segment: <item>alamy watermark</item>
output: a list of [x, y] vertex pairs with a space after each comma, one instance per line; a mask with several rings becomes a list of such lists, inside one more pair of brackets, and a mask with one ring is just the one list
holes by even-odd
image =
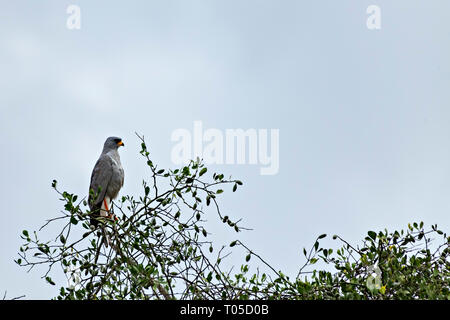
[[77, 5], [69, 5], [66, 10], [66, 12], [69, 16], [67, 17], [66, 24], [67, 29], [72, 30], [77, 30], [81, 29], [81, 10], [79, 6]]
[[[69, 16], [67, 17], [66, 24], [67, 29], [72, 30], [77, 30], [81, 29], [81, 10], [79, 6], [72, 4], [67, 7], [66, 12]], [[368, 16], [366, 21], [366, 25], [369, 30], [377, 30], [381, 29], [381, 8], [377, 5], [371, 5], [367, 7], [366, 12], [369, 16]]]
[[381, 28], [381, 9], [379, 6], [375, 5], [371, 5], [367, 7], [366, 12], [369, 15], [366, 21], [366, 25], [369, 30], [380, 30]]
[[175, 164], [186, 164], [192, 159], [199, 157], [207, 164], [237, 164], [260, 165], [260, 175], [274, 175], [278, 173], [279, 169], [279, 129], [230, 129], [222, 130], [214, 128], [209, 128], [204, 130], [202, 121], [194, 121], [192, 131], [187, 129], [177, 129], [172, 132], [171, 141], [176, 142], [171, 151], [171, 161]]

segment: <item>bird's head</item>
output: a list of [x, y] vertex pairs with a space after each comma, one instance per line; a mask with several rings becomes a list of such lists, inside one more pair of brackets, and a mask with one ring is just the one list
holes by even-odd
[[104, 146], [104, 150], [117, 150], [120, 146], [124, 146], [124, 144], [121, 138], [117, 137], [108, 137], [105, 142]]

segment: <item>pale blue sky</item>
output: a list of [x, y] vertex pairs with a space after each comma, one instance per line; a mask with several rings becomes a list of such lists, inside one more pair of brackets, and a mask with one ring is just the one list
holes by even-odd
[[[36, 229], [61, 209], [57, 196], [50, 188], [51, 180], [58, 179], [61, 187], [82, 196], [86, 194], [91, 171], [107, 135], [121, 136], [127, 145], [121, 152], [126, 177], [122, 194], [139, 194], [145, 167], [138, 154], [139, 143], [134, 135], [135, 130], [146, 136], [156, 163], [170, 168], [171, 134], [177, 127], [192, 130], [194, 120], [201, 120], [205, 128], [230, 129], [280, 129], [280, 169], [276, 176], [261, 176], [257, 165], [220, 165], [213, 168], [242, 180], [245, 184], [237, 194], [226, 193], [221, 206], [230, 216], [239, 217], [254, 230], [241, 235], [241, 239], [280, 269], [294, 276], [302, 261], [301, 248], [312, 245], [316, 236], [323, 233], [338, 234], [355, 243], [369, 230], [402, 228], [409, 222], [422, 220], [428, 225], [436, 223], [448, 232], [450, 203], [450, 58], [450, 2], [446, 0], [388, 0], [270, 1], [255, 0], [223, 1], [100, 1], [74, 0], [0, 1], [0, 137], [2, 178], [0, 184], [1, 217], [0, 232], [0, 295], [7, 289], [9, 297], [25, 294], [27, 298], [45, 299], [57, 295], [56, 288], [47, 285], [35, 271], [28, 274], [12, 262], [21, 243], [19, 236], [22, 229]], [[375, 31], [368, 30], [366, 8], [373, 3], [381, 7], [382, 29]], [[71, 3], [81, 7], [81, 30], [66, 29], [66, 9]], [[226, 242], [235, 237], [213, 229], [219, 241]], [[235, 262], [242, 262], [243, 257], [237, 256]]]

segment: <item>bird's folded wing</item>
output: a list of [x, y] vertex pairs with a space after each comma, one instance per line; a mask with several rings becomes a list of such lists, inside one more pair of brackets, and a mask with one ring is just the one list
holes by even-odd
[[[113, 173], [112, 160], [108, 155], [102, 155], [98, 160], [93, 170], [91, 177], [89, 203], [91, 207], [95, 207], [102, 202], [104, 198]], [[95, 198], [92, 197], [92, 192], [93, 194]]]

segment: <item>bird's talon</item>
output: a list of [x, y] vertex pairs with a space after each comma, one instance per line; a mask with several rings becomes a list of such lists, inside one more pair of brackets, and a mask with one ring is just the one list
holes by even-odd
[[108, 219], [113, 220], [117, 222], [119, 220], [118, 217], [113, 214], [110, 214], [105, 217]]

